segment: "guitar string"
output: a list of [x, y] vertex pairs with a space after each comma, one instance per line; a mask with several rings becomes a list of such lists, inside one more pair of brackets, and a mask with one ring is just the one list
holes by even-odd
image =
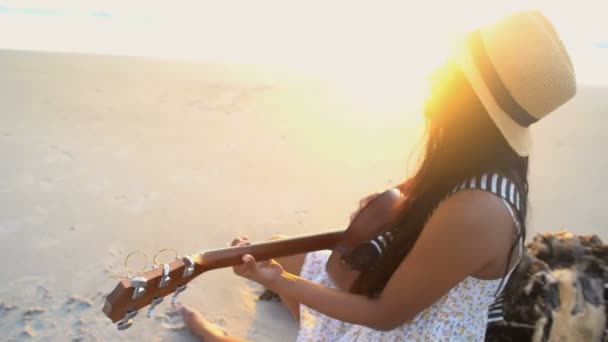
[[[118, 280], [126, 278], [131, 278], [145, 273], [148, 265], [148, 255], [142, 251], [137, 250], [131, 252], [126, 255], [123, 264], [124, 271], [120, 272], [110, 273], [108, 276], [113, 279], [117, 279]], [[144, 262], [141, 270], [134, 270], [129, 267], [129, 259], [136, 254], [140, 254], [144, 256]], [[160, 265], [157, 260], [158, 256], [162, 253], [170, 251], [175, 251], [175, 256], [174, 260], [178, 260], [178, 254], [177, 249], [173, 248], [164, 248], [155, 253], [152, 259], [153, 263], [153, 269]]]
[[[138, 275], [144, 272], [147, 265], [147, 261], [148, 257], [146, 253], [141, 251], [136, 250], [129, 253], [125, 258], [123, 266], [124, 266], [125, 270], [127, 270], [129, 274], [130, 273]], [[134, 271], [130, 270], [128, 263], [129, 258], [138, 253], [141, 253], [144, 257], [144, 263], [142, 269], [138, 271]]]
[[161, 264], [157, 262], [157, 257], [162, 253], [170, 251], [174, 251], [175, 255], [175, 256], [173, 260], [177, 260], [178, 258], [178, 253], [176, 249], [174, 248], [163, 248], [156, 253], [153, 258], [153, 265], [155, 269], [157, 267]]
[[[146, 272], [148, 261], [148, 255], [142, 251], [137, 250], [133, 251], [126, 255], [123, 265], [125, 271], [121, 273], [120, 272], [110, 273], [108, 275], [110, 278], [120, 280], [126, 278], [131, 278], [135, 276], [138, 276]], [[129, 268], [129, 259], [134, 255], [139, 253], [144, 256], [144, 263], [141, 270], [135, 271]], [[176, 254], [173, 260], [179, 259], [178, 252], [176, 248], [162, 248], [152, 257], [153, 269], [161, 265], [157, 260], [158, 256], [163, 253], [170, 251], [172, 251]], [[233, 244], [229, 241], [226, 245], [230, 246]]]

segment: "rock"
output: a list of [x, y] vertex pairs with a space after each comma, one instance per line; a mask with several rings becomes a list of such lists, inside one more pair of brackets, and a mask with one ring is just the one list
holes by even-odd
[[490, 324], [486, 336], [486, 341], [498, 342], [511, 341], [601, 341], [606, 328], [607, 314], [604, 287], [608, 279], [608, 248], [597, 235], [576, 235], [563, 229], [555, 233], [547, 233], [537, 234], [527, 246], [521, 263], [513, 273], [505, 289], [504, 310], [505, 322]]

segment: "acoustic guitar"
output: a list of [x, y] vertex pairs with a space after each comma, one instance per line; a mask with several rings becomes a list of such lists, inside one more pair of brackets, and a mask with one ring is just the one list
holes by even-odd
[[361, 244], [369, 241], [379, 235], [402, 199], [401, 193], [395, 189], [390, 189], [373, 198], [353, 219], [346, 230], [339, 230], [311, 235], [257, 243], [245, 246], [232, 247], [198, 253], [180, 258], [144, 273], [138, 276], [121, 280], [112, 292], [107, 296], [103, 311], [120, 330], [129, 328], [133, 323], [133, 319], [141, 308], [149, 306], [147, 312], [148, 318], [152, 315], [155, 307], [161, 303], [165, 297], [172, 294], [171, 301], [174, 305], [179, 295], [187, 288], [187, 284], [203, 273], [216, 269], [234, 266], [242, 263], [241, 257], [245, 254], [252, 254], [257, 261], [300, 254], [320, 250], [333, 250], [326, 267], [329, 275], [338, 287], [347, 290], [360, 273], [344, 261], [344, 257]]

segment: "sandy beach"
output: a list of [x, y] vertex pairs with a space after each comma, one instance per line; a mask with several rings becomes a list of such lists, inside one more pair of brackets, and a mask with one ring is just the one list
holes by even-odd
[[[148, 255], [147, 266], [151, 267], [153, 254], [164, 248], [173, 248], [181, 255], [224, 247], [233, 237], [245, 234], [257, 242], [274, 234], [301, 235], [343, 228], [361, 196], [393, 186], [411, 170], [415, 160], [408, 163], [413, 148], [420, 142], [422, 121], [418, 98], [404, 96], [401, 104], [389, 110], [362, 109], [316, 76], [277, 68], [73, 54], [0, 51], [0, 257], [0, 335], [2, 340], [79, 341], [194, 341], [169, 303], [162, 304], [150, 320], [140, 313], [131, 329], [119, 332], [101, 311], [106, 294], [117, 284], [116, 276], [127, 274], [122, 264], [129, 252], [140, 251]], [[534, 128], [535, 144], [530, 163], [530, 210], [527, 234], [564, 228], [579, 233], [595, 233], [608, 241], [608, 220], [605, 213], [608, 201], [608, 155], [604, 138], [608, 125], [608, 87], [582, 85], [576, 98]], [[294, 341], [298, 326], [278, 302], [259, 302], [260, 286], [232, 275], [231, 270], [218, 270], [199, 276], [179, 299], [231, 333], [259, 341]]]

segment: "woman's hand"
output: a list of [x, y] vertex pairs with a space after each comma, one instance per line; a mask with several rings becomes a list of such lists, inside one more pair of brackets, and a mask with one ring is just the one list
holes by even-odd
[[[284, 271], [281, 265], [273, 259], [260, 262], [256, 262], [255, 258], [249, 254], [242, 255], [243, 264], [233, 267], [234, 273], [240, 276], [256, 282], [267, 288], [271, 288], [274, 282], [282, 275]], [[236, 238], [232, 241], [231, 246], [245, 246], [250, 244], [247, 236], [243, 236], [240, 238]]]
[[350, 221], [352, 222], [353, 220], [362, 209], [372, 200], [380, 194], [381, 193], [375, 192], [365, 197], [359, 201], [359, 207], [354, 211], [350, 214]]

